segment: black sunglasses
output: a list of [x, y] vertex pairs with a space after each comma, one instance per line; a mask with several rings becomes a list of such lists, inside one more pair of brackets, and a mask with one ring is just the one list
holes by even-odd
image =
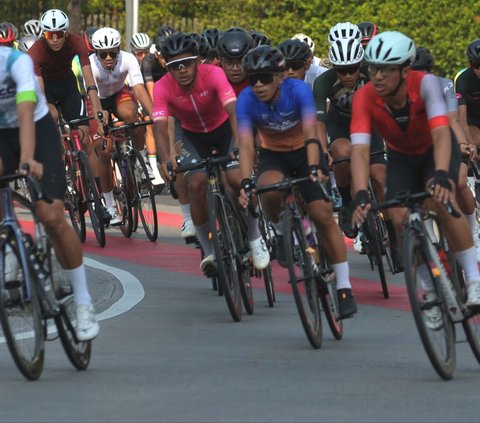
[[291, 69], [295, 71], [304, 68], [305, 64], [305, 62], [304, 61], [300, 61], [296, 60], [298, 61], [286, 61], [285, 70]]
[[480, 63], [472, 63], [471, 61], [470, 66], [475, 69], [480, 69]]
[[341, 68], [337, 67], [334, 68], [336, 72], [342, 75], [353, 74], [357, 72], [360, 68], [359, 66], [355, 66], [353, 67], [345, 67]]
[[191, 66], [195, 63], [196, 59], [197, 58], [189, 58], [191, 59], [180, 60], [170, 64], [166, 64], [169, 71], [177, 71], [181, 69], [187, 68]]
[[274, 74], [272, 73], [258, 73], [260, 74], [256, 74], [250, 75], [248, 77], [248, 82], [250, 86], [254, 86], [259, 81], [264, 85], [272, 83], [274, 79]]
[[102, 60], [104, 60], [108, 57], [106, 56], [110, 56], [111, 59], [115, 59], [118, 55], [119, 54], [118, 51], [101, 51], [103, 52], [99, 52], [98, 55]]

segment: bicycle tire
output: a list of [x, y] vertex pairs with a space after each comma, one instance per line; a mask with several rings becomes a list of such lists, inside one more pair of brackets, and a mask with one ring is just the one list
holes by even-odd
[[85, 152], [81, 151], [79, 154], [79, 162], [81, 171], [81, 175], [86, 197], [86, 202], [89, 213], [90, 220], [97, 242], [100, 247], [105, 247], [106, 242], [104, 224], [102, 216], [103, 212], [103, 208], [93, 175]]
[[313, 264], [313, 258], [308, 245], [301, 222], [295, 218], [289, 211], [284, 211], [282, 218], [282, 222], [283, 238], [290, 282], [300, 319], [306, 335], [312, 347], [317, 349], [321, 347], [322, 341], [322, 325], [319, 301]]
[[377, 268], [384, 298], [388, 298], [389, 294], [383, 260], [383, 241], [380, 237], [380, 231], [373, 213], [368, 213], [364, 226], [366, 241], [366, 250], [370, 260], [374, 262]]
[[[431, 260], [423, 250], [422, 242], [415, 229], [407, 228], [403, 235], [406, 285], [412, 311], [419, 334], [426, 353], [433, 367], [439, 376], [446, 380], [451, 379], [454, 371], [456, 362], [455, 341], [455, 334], [453, 324], [449, 317], [446, 307], [446, 301], [441, 290], [435, 282], [431, 281], [434, 288], [437, 301], [429, 301], [425, 302], [425, 289], [421, 286], [422, 282], [417, 283], [417, 277], [416, 273], [417, 267], [424, 263], [430, 263]], [[433, 308], [438, 306], [438, 310], [441, 314], [441, 322], [438, 328], [434, 329], [429, 329], [426, 322], [427, 317], [425, 311]]]
[[272, 268], [270, 263], [263, 271], [262, 269], [262, 275], [264, 282], [265, 290], [267, 298], [267, 301], [270, 308], [273, 308], [276, 301], [276, 299], [274, 285], [273, 281]]
[[76, 165], [73, 160], [70, 166], [67, 160], [66, 165], [66, 176], [67, 188], [65, 192], [64, 205], [69, 215], [70, 220], [74, 229], [82, 243], [86, 241], [86, 227], [85, 216], [80, 209], [81, 202], [82, 202], [78, 188]]
[[145, 232], [150, 241], [155, 242], [158, 236], [158, 218], [155, 200], [155, 196], [145, 161], [141, 153], [135, 150], [134, 152], [136, 163], [140, 166], [135, 168], [139, 175], [135, 175], [137, 196], [138, 200], [138, 210], [142, 223]]
[[234, 321], [240, 321], [242, 317], [242, 302], [237, 262], [235, 255], [235, 245], [223, 204], [223, 202], [217, 194], [212, 194], [207, 196], [209, 215], [209, 222], [216, 262], [218, 281], [221, 286], [229, 311]]
[[128, 195], [128, 178], [127, 174], [128, 170], [127, 166], [128, 160], [125, 161], [125, 168], [122, 170], [122, 164], [115, 153], [112, 162], [114, 181], [114, 197], [118, 211], [122, 218], [122, 224], [120, 225], [120, 229], [124, 237], [128, 238], [131, 236], [133, 229], [133, 215], [131, 206]]
[[[273, 240], [275, 237], [273, 228], [266, 218], [263, 212], [260, 202], [259, 203], [258, 211], [259, 215], [259, 226], [262, 237], [264, 239], [272, 261], [274, 255], [274, 244]], [[269, 264], [266, 269], [262, 270], [262, 275], [264, 282], [265, 290], [269, 307], [273, 308], [276, 301], [273, 277], [271, 264]]]
[[374, 214], [377, 225], [377, 228], [379, 232], [379, 237], [382, 241], [383, 246], [382, 253], [384, 255], [388, 268], [392, 274], [395, 274], [394, 266], [393, 265], [393, 261], [390, 248], [390, 242], [386, 223], [383, 215], [380, 211], [376, 211]]
[[340, 340], [343, 336], [343, 321], [340, 317], [335, 274], [331, 268], [322, 267], [320, 271], [318, 289], [323, 310], [325, 314], [328, 325], [335, 339]]
[[[24, 377], [29, 380], [35, 380], [39, 378], [42, 372], [44, 363], [44, 352], [45, 330], [39, 299], [35, 287], [31, 286], [31, 295], [28, 299], [26, 280], [26, 275], [35, 275], [29, 269], [26, 261], [22, 262], [17, 243], [13, 239], [13, 235], [10, 231], [6, 236], [7, 241], [0, 246], [0, 319], [6, 341], [12, 357], [17, 367]], [[9, 246], [11, 260], [15, 259], [17, 272], [13, 280], [6, 280], [5, 267], [6, 246]]]

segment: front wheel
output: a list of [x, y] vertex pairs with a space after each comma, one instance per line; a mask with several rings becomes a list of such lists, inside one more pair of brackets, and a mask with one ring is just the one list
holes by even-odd
[[127, 160], [119, 160], [115, 153], [115, 158], [112, 162], [114, 181], [114, 189], [113, 189], [116, 206], [122, 220], [122, 224], [120, 225], [120, 229], [123, 235], [127, 238], [131, 236], [133, 229], [133, 219], [132, 208], [128, 196], [128, 175]]
[[301, 322], [307, 337], [311, 345], [315, 348], [320, 348], [322, 343], [322, 326], [319, 301], [316, 284], [316, 277], [314, 267], [314, 251], [307, 243], [303, 228], [300, 220], [294, 219], [293, 214], [286, 210], [283, 214], [282, 223], [284, 246], [287, 262], [290, 282]]
[[319, 293], [324, 313], [330, 329], [335, 339], [340, 340], [343, 336], [343, 321], [340, 317], [335, 274], [331, 269], [321, 269], [321, 275], [319, 279]]
[[[413, 315], [423, 346], [432, 365], [436, 371], [442, 378], [447, 380], [452, 378], [456, 363], [455, 336], [453, 324], [448, 314], [446, 301], [441, 290], [438, 286], [439, 281], [435, 280], [429, 266], [432, 260], [424, 250], [422, 242], [414, 229], [409, 228], [404, 232], [403, 241], [406, 284]], [[422, 280], [429, 274], [429, 280]]]

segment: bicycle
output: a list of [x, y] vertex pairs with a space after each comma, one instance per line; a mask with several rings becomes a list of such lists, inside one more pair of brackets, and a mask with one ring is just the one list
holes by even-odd
[[[456, 363], [455, 345], [456, 339], [454, 324], [461, 323], [465, 332], [467, 340], [476, 358], [480, 363], [480, 317], [465, 306], [467, 292], [462, 271], [458, 265], [447, 243], [442, 226], [434, 212], [426, 209], [422, 206], [423, 201], [432, 196], [429, 191], [413, 194], [407, 192], [397, 194], [395, 198], [373, 207], [378, 210], [394, 207], [406, 207], [411, 210], [403, 230], [403, 251], [406, 285], [414, 318], [423, 346], [432, 365], [439, 376], [446, 380], [452, 379]], [[426, 228], [426, 220], [433, 220], [436, 228], [436, 234]], [[447, 211], [454, 217], [460, 216], [451, 206], [447, 206]], [[428, 280], [423, 280], [418, 274], [418, 269], [423, 266], [424, 271], [420, 270], [424, 278], [428, 273]]]
[[[61, 274], [61, 268], [56, 259], [50, 242], [35, 213], [35, 206], [27, 199], [11, 189], [6, 183], [27, 178], [32, 197], [37, 200], [51, 201], [42, 192], [37, 182], [29, 177], [14, 174], [0, 177], [0, 193], [3, 215], [3, 219], [0, 223], [0, 319], [6, 341], [15, 364], [24, 377], [33, 381], [40, 377], [44, 364], [44, 341], [57, 338], [48, 338], [51, 327], [47, 322], [53, 318], [60, 340], [67, 356], [74, 367], [81, 371], [88, 367], [91, 355], [92, 345], [91, 341], [78, 341], [75, 330], [76, 318], [71, 285]], [[23, 229], [16, 215], [15, 208], [26, 211], [33, 219], [33, 235]], [[6, 256], [10, 256], [9, 266], [17, 271], [6, 273]]]
[[56, 125], [61, 129], [65, 152], [65, 161], [67, 188], [64, 202], [74, 229], [77, 233], [82, 243], [86, 241], [86, 233], [85, 212], [88, 208], [90, 219], [95, 236], [99, 246], [104, 247], [106, 242], [105, 235], [105, 227], [103, 207], [101, 200], [101, 196], [99, 192], [90, 166], [85, 152], [83, 151], [79, 134], [79, 126], [83, 126], [85, 123], [94, 118], [88, 117], [84, 117], [66, 122], [62, 120]]
[[138, 228], [138, 217], [140, 216], [145, 233], [150, 241], [155, 242], [158, 236], [158, 219], [155, 200], [155, 194], [144, 158], [133, 146], [133, 137], [132, 132], [135, 128], [152, 124], [152, 120], [125, 124], [117, 127], [108, 126], [107, 130], [114, 142], [114, 151], [112, 155], [112, 160], [114, 187], [114, 195], [122, 220], [120, 228], [124, 236], [128, 238]]
[[209, 222], [217, 270], [215, 275], [219, 282], [229, 310], [234, 321], [240, 321], [242, 317], [242, 300], [247, 314], [253, 314], [254, 310], [253, 292], [250, 279], [252, 264], [247, 235], [247, 230], [245, 222], [238, 211], [234, 201], [226, 190], [223, 180], [222, 168], [234, 159], [228, 155], [224, 156], [218, 156], [218, 151], [213, 148], [211, 156], [196, 163], [181, 165], [174, 170], [169, 166], [169, 172], [177, 174], [200, 169], [205, 169], [208, 176], [207, 205], [209, 216]]
[[[320, 299], [330, 328], [335, 338], [340, 340], [343, 335], [343, 324], [340, 317], [336, 287], [336, 280], [322, 248], [316, 235], [315, 226], [310, 222], [312, 232], [307, 239], [302, 221], [307, 218], [302, 207], [298, 203], [298, 195], [295, 191], [295, 186], [299, 183], [309, 180], [309, 177], [293, 178], [286, 177], [280, 182], [255, 188], [258, 195], [274, 190], [282, 192], [282, 210], [280, 216], [283, 235], [283, 243], [285, 251], [290, 283], [301, 322], [308, 340], [312, 346], [317, 349], [321, 347], [323, 335], [319, 298]], [[320, 185], [328, 202], [329, 200], [328, 191], [324, 185]]]

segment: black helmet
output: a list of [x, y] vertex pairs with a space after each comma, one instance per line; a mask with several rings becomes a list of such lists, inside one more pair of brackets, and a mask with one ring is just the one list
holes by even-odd
[[198, 45], [198, 55], [203, 59], [207, 58], [210, 51], [210, 47], [208, 43], [204, 37], [197, 33], [191, 33], [191, 34], [197, 43]]
[[434, 61], [433, 56], [428, 48], [422, 47], [417, 47], [415, 57], [410, 67], [415, 70], [425, 70], [429, 71], [433, 66]]
[[217, 48], [220, 57], [225, 57], [231, 59], [241, 59], [249, 50], [253, 48], [254, 44], [253, 38], [248, 33], [245, 29], [239, 27], [235, 27], [229, 29], [223, 33], [222, 37], [219, 40]]
[[167, 37], [174, 34], [175, 33], [179, 32], [178, 31], [168, 25], [163, 25], [158, 27], [156, 32], [156, 36], [160, 36]]
[[284, 56], [282, 54], [279, 49], [269, 46], [259, 46], [249, 51], [243, 58], [242, 62], [244, 70], [248, 75], [258, 73], [269, 73], [271, 72], [276, 73], [284, 70], [285, 62]]
[[193, 56], [198, 55], [198, 44], [193, 35], [188, 33], [176, 33], [167, 37], [161, 42], [160, 49], [161, 55], [167, 60], [170, 58], [181, 54], [188, 53], [192, 54]]
[[377, 25], [371, 22], [362, 22], [358, 24], [357, 25], [361, 33], [362, 38], [361, 39], [362, 42], [366, 42], [370, 41], [370, 39], [379, 33], [379, 29], [378, 29]]
[[208, 28], [203, 31], [201, 35], [206, 40], [209, 45], [211, 49], [216, 49], [218, 44], [218, 42], [221, 37], [223, 33], [222, 31], [216, 28]]
[[480, 63], [480, 39], [475, 39], [477, 40], [472, 41], [467, 48], [466, 52], [468, 59], [472, 62]]
[[285, 60], [294, 61], [302, 61], [307, 60], [310, 55], [311, 57], [311, 51], [308, 45], [304, 42], [298, 39], [287, 39], [281, 43], [277, 46], [278, 48], [285, 58]]
[[264, 34], [260, 32], [254, 30], [250, 30], [249, 32], [254, 41], [254, 47], [257, 47], [261, 45], [271, 45], [271, 42], [267, 35]]

